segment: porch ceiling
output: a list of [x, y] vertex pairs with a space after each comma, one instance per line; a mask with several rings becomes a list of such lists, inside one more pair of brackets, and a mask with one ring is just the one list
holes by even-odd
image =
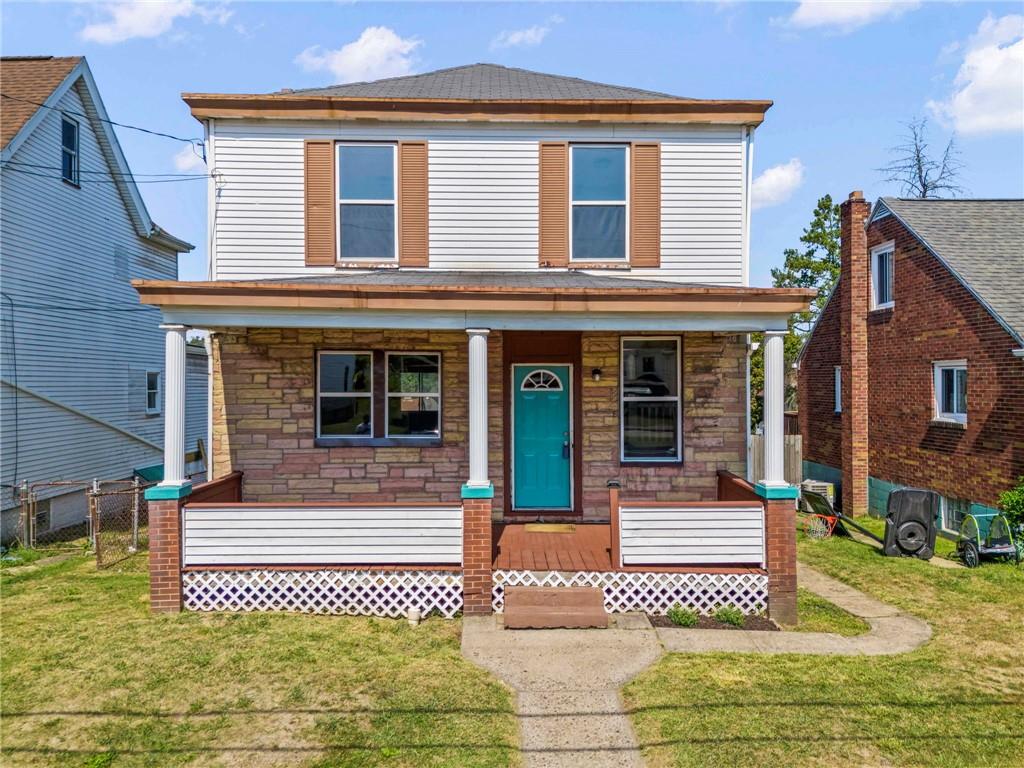
[[388, 269], [369, 272], [267, 280], [194, 282], [145, 280], [132, 282], [144, 303], [162, 307], [165, 319], [197, 325], [228, 325], [309, 327], [463, 328], [478, 325], [495, 328], [748, 331], [784, 329], [789, 314], [807, 309], [815, 291], [806, 289], [723, 286], [597, 275], [576, 271], [441, 271]]

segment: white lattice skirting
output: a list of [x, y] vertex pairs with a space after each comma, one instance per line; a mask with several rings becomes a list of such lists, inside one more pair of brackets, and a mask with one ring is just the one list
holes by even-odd
[[492, 608], [496, 612], [503, 612], [505, 587], [521, 586], [562, 587], [599, 587], [603, 589], [605, 610], [610, 613], [641, 611], [657, 615], [663, 614], [672, 606], [678, 604], [706, 615], [723, 606], [735, 606], [746, 614], [754, 614], [766, 610], [768, 576], [761, 574], [661, 573], [653, 572], [543, 572], [506, 570], [493, 572]]
[[390, 571], [368, 570], [319, 570], [297, 571], [266, 569], [233, 571], [202, 570], [183, 572], [183, 602], [186, 609], [200, 611], [283, 611], [334, 614], [365, 615], [395, 618], [405, 616], [411, 608], [418, 609], [424, 617], [434, 612], [448, 619], [458, 613], [463, 606], [463, 581], [461, 572], [414, 570]]

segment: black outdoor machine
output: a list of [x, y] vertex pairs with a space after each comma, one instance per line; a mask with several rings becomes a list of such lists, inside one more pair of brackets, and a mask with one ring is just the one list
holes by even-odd
[[801, 496], [805, 516], [803, 527], [804, 533], [813, 538], [826, 538], [832, 535], [850, 535], [846, 525], [880, 543], [884, 556], [910, 556], [928, 560], [934, 555], [936, 535], [936, 520], [939, 508], [939, 497], [934, 492], [910, 488], [893, 490], [888, 497], [884, 537], [880, 538], [840, 511], [835, 509], [825, 496], [811, 491], [804, 491]]

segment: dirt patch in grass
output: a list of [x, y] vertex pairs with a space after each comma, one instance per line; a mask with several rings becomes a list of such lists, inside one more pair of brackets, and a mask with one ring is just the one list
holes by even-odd
[[517, 730], [508, 690], [460, 657], [460, 622], [431, 619], [412, 629], [406, 622], [367, 618], [277, 614], [183, 614], [156, 616], [149, 613], [144, 558], [140, 557], [98, 573], [93, 562], [80, 558], [15, 577], [3, 576], [0, 715], [4, 724], [4, 766], [376, 766], [503, 766], [517, 763]]
[[653, 626], [680, 629], [712, 629], [735, 630], [779, 631], [779, 627], [767, 618], [763, 616], [749, 615], [745, 617], [743, 626], [739, 627], [726, 622], [720, 621], [712, 616], [700, 615], [695, 627], [684, 628], [674, 624], [668, 616], [648, 614], [648, 617]]
[[819, 570], [932, 623], [933, 640], [910, 654], [874, 658], [738, 654], [671, 654], [626, 687], [624, 695], [650, 766], [882, 766], [1021, 766], [1024, 749], [1024, 656], [1021, 642], [1024, 611], [1024, 568], [990, 562], [975, 570], [939, 568], [917, 559], [882, 557], [878, 550], [848, 539], [837, 538], [821, 541], [799, 540], [799, 559]]

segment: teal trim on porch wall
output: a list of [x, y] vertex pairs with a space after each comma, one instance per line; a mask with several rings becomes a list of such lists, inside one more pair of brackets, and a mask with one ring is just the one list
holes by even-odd
[[188, 496], [192, 493], [193, 487], [191, 483], [187, 483], [179, 486], [163, 486], [159, 485], [151, 487], [145, 490], [144, 494], [145, 500], [174, 500], [184, 498]]
[[493, 484], [483, 487], [474, 487], [464, 484], [461, 489], [461, 498], [466, 499], [492, 499], [494, 496], [494, 489]]
[[888, 498], [890, 491], [908, 486], [893, 483], [869, 476], [868, 479], [868, 512], [871, 516], [884, 518], [887, 512]]
[[841, 485], [842, 477], [841, 469], [807, 460], [802, 460], [802, 472], [804, 478], [833, 484], [837, 489]]
[[760, 483], [754, 484], [754, 489], [757, 495], [763, 498], [771, 500], [778, 499], [797, 499], [799, 496], [799, 487], [790, 485], [784, 486], [766, 486]]

